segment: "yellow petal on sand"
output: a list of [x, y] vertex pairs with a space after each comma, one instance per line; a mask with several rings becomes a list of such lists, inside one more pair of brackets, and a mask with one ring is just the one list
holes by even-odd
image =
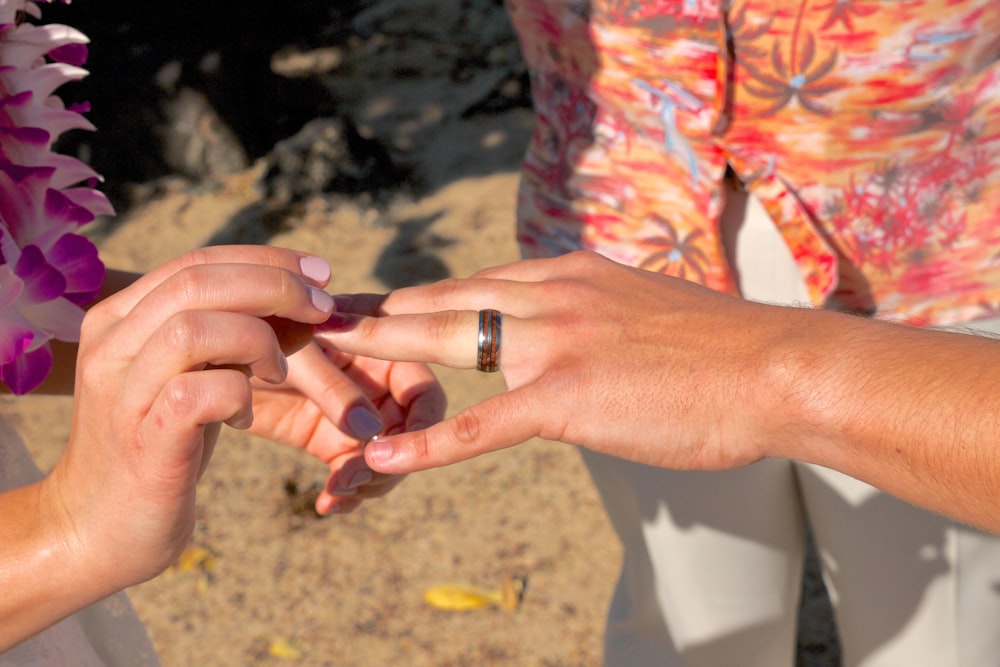
[[215, 566], [215, 556], [210, 550], [203, 547], [189, 546], [181, 555], [178, 559], [176, 565], [177, 570], [184, 573], [197, 572], [209, 573]]
[[501, 584], [501, 605], [505, 610], [512, 611], [519, 608], [523, 599], [527, 585], [527, 576], [517, 576], [506, 574], [503, 578]]
[[491, 606], [498, 606], [502, 604], [502, 591], [463, 584], [438, 584], [424, 591], [424, 600], [433, 607], [448, 611], [464, 611]]
[[173, 568], [178, 572], [186, 574], [198, 574], [197, 589], [198, 593], [205, 593], [210, 583], [212, 571], [216, 564], [216, 556], [212, 551], [206, 548], [191, 545], [187, 548], [178, 559]]
[[276, 658], [288, 660], [296, 660], [302, 657], [302, 651], [298, 648], [289, 640], [282, 638], [275, 638], [270, 643], [268, 651], [271, 656]]

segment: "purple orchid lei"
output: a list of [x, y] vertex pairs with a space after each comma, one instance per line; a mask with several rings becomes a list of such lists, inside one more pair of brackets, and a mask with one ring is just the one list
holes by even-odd
[[106, 274], [94, 243], [75, 232], [98, 215], [110, 215], [114, 211], [105, 196], [94, 188], [101, 177], [78, 159], [53, 152], [52, 145], [65, 130], [94, 128], [82, 115], [87, 105], [66, 107], [54, 91], [65, 83], [86, 77], [87, 37], [69, 26], [40, 24], [40, 3], [60, 2], [69, 5], [70, 0], [0, 0], [0, 379], [13, 393], [24, 394], [38, 387], [52, 369], [51, 340], [78, 342], [85, 305], [97, 295]]

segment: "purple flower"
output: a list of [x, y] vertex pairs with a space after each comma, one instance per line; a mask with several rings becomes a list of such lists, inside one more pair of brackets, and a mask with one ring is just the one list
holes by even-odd
[[52, 152], [52, 145], [63, 132], [74, 129], [95, 129], [82, 115], [86, 104], [67, 108], [55, 93], [62, 84], [86, 77], [87, 37], [69, 26], [36, 24], [41, 17], [40, 4], [53, 0], [0, 0], [0, 380], [17, 394], [29, 393], [44, 380], [53, 365], [49, 340], [77, 341], [84, 312], [82, 308], [96, 296], [104, 280], [104, 267], [92, 242], [78, 233], [80, 226], [114, 211], [105, 196], [93, 187], [101, 177], [78, 159]]

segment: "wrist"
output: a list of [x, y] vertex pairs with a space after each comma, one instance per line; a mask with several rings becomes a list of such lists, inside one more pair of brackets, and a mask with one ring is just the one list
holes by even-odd
[[110, 575], [115, 570], [110, 563], [102, 565], [107, 560], [93, 548], [99, 541], [93, 538], [85, 510], [76, 499], [67, 496], [58, 476], [58, 465], [56, 470], [38, 483], [38, 518], [40, 551], [46, 559], [46, 563], [39, 563], [39, 567], [49, 571], [53, 564], [62, 564], [63, 571], [59, 574], [71, 588], [74, 600], [82, 607], [102, 599], [117, 590], [117, 584]]
[[104, 597], [100, 583], [92, 574], [91, 561], [82, 554], [72, 528], [65, 520], [49, 485], [44, 480], [0, 494], [0, 589], [5, 592], [0, 598], [0, 652], [43, 630], [80, 609]]
[[840, 340], [845, 331], [843, 315], [789, 307], [781, 318], [782, 326], [765, 356], [762, 372], [765, 406], [761, 413], [766, 421], [765, 456], [789, 459], [832, 467], [836, 467], [838, 456], [843, 455], [843, 449], [836, 440], [838, 415], [843, 405], [842, 387], [849, 382], [844, 369], [837, 367], [837, 361], [847, 343]]

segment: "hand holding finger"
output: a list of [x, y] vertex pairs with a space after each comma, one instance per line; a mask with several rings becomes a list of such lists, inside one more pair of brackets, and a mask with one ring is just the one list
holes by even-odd
[[[372, 398], [377, 401], [386, 426], [384, 435], [374, 440], [411, 430], [424, 428], [440, 421], [446, 409], [446, 399], [442, 388], [428, 367], [422, 364], [393, 362], [387, 362], [360, 356], [350, 365], [351, 375], [360, 385], [369, 387], [369, 391], [382, 387]], [[384, 496], [402, 481], [403, 475], [389, 475], [372, 470], [365, 461], [362, 449], [349, 458], [345, 462], [331, 461], [331, 473], [324, 491], [316, 502], [319, 514], [351, 512], [365, 500]]]
[[[767, 326], [756, 326], [746, 303], [680, 280], [620, 265], [592, 253], [577, 253], [560, 258], [519, 263], [480, 273], [476, 278], [401, 289], [380, 299], [365, 296], [357, 300], [370, 315], [351, 316], [341, 311], [316, 329], [315, 338], [325, 346], [345, 352], [401, 360], [433, 362], [457, 368], [474, 368], [494, 353], [485, 349], [480, 310], [501, 310], [498, 361], [510, 393], [493, 398], [435, 427], [374, 442], [365, 452], [370, 466], [384, 472], [406, 472], [460, 460], [536, 436], [580, 445], [639, 462], [670, 467], [712, 469], [744, 464], [760, 458], [770, 422], [749, 423], [750, 415], [770, 414], [754, 404], [774, 400], [767, 393], [750, 391], [748, 379], [767, 372], [769, 351], [779, 349], [785, 318], [772, 318]], [[669, 428], [675, 435], [673, 449], [650, 447], [649, 438]], [[687, 403], [694, 395], [710, 397], [695, 413]], [[354, 298], [337, 297], [350, 310]], [[743, 433], [746, 437], [732, 442], [730, 433]], [[703, 343], [708, 338], [717, 342], [710, 348]]]
[[365, 460], [373, 470], [394, 474], [405, 474], [454, 463], [519, 444], [544, 433], [543, 422], [534, 414], [539, 405], [531, 398], [531, 391], [513, 391], [499, 394], [463, 410], [446, 420], [422, 430], [413, 431], [375, 440], [365, 448]]
[[81, 334], [72, 435], [65, 452], [46, 482], [64, 502], [76, 509], [72, 534], [82, 541], [81, 552], [98, 564], [110, 560], [121, 563], [112, 574], [118, 587], [134, 584], [164, 568], [188, 541], [194, 520], [194, 485], [208, 462], [222, 422], [244, 429], [252, 421], [251, 392], [247, 376], [224, 366], [242, 367], [271, 383], [285, 379], [285, 357], [276, 333], [262, 318], [276, 316], [306, 323], [320, 322], [330, 314], [334, 301], [319, 288], [330, 277], [327, 263], [302, 253], [244, 246], [199, 251], [160, 268], [88, 311]]
[[[419, 361], [439, 364], [454, 368], [471, 369], [476, 367], [477, 357], [476, 339], [478, 330], [479, 314], [474, 311], [442, 311], [438, 312], [372, 317], [337, 313], [314, 328], [314, 339], [333, 348], [349, 349], [354, 354], [378, 358], [388, 356], [397, 361]], [[506, 326], [511, 327], [513, 318], [508, 317]]]

